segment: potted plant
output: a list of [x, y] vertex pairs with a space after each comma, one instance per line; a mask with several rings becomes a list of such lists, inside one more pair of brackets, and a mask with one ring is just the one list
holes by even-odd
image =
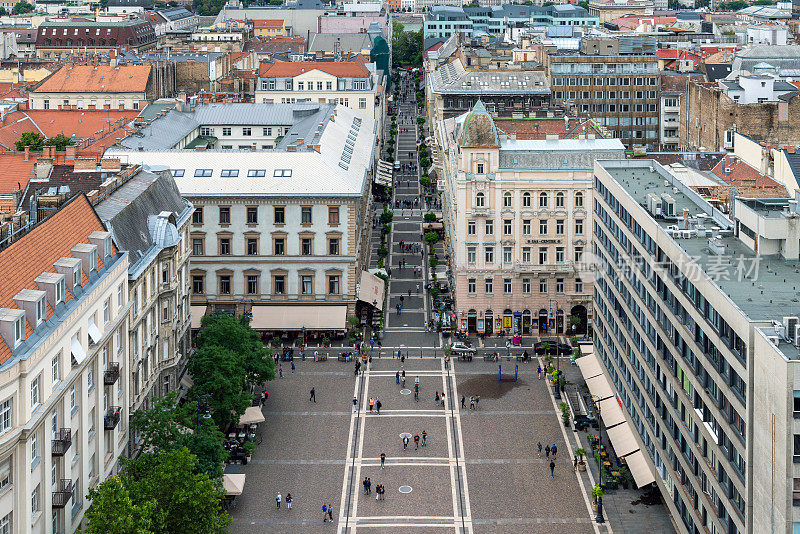
[[322, 341], [323, 347], [330, 347], [331, 341], [330, 339], [327, 335], [323, 337], [321, 341]]
[[628, 489], [629, 485], [631, 485], [632, 479], [630, 472], [626, 466], [622, 465], [619, 469], [620, 476], [619, 477], [619, 481], [623, 488], [624, 489]]
[[577, 448], [574, 453], [579, 457], [578, 466], [578, 471], [586, 471], [586, 464], [584, 458], [588, 453], [582, 448]]
[[246, 465], [251, 459], [253, 453], [255, 449], [255, 444], [253, 440], [248, 440], [243, 444], [243, 448], [245, 452], [245, 458], [242, 465]]
[[558, 382], [558, 378], [559, 374], [557, 369], [552, 369], [550, 375], [551, 373], [551, 382], [554, 387], [555, 387]]
[[602, 486], [597, 484], [592, 488], [593, 504], [593, 509], [596, 513], [597, 509], [597, 503], [599, 499], [601, 499], [605, 492]]
[[559, 405], [562, 415], [562, 421], [565, 427], [569, 427], [570, 420], [571, 416], [571, 411], [570, 407], [568, 403], [562, 401]]
[[591, 448], [594, 450], [597, 446], [598, 438], [596, 435], [591, 434], [587, 434], [587, 439], [589, 443]]

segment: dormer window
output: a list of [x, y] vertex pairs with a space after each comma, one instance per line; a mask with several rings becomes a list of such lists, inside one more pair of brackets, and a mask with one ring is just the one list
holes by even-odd
[[24, 338], [25, 328], [25, 317], [24, 312], [21, 316], [14, 321], [14, 344], [15, 346], [22, 342]]
[[43, 296], [36, 302], [36, 324], [37, 326], [45, 320], [46, 316], [46, 304], [45, 297]]
[[55, 284], [55, 301], [56, 305], [61, 303], [65, 301], [65, 283], [63, 278]]
[[97, 252], [96, 249], [90, 252], [89, 257], [89, 270], [92, 271], [97, 270], [98, 262]]
[[110, 257], [112, 254], [112, 240], [110, 236], [105, 238], [104, 243], [104, 257]]
[[81, 284], [82, 280], [80, 267], [79, 267], [73, 270], [73, 287], [79, 287]]

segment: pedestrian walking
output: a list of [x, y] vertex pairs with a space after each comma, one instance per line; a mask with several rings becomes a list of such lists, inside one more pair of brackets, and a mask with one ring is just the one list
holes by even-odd
[[369, 402], [369, 408], [370, 414], [372, 411], [375, 403], [375, 399], [372, 397], [370, 397]]
[[537, 444], [538, 452], [538, 457], [541, 457], [541, 455], [543, 447], [541, 443], [542, 442], [538, 442]]
[[537, 371], [538, 379], [541, 379], [542, 377], [542, 370], [541, 366], [537, 366]]
[[445, 394], [444, 390], [441, 394], [440, 398], [442, 407], [445, 408], [446, 408], [445, 399]]
[[276, 496], [276, 501], [277, 509], [280, 509], [281, 505], [282, 497], [279, 491]]
[[400, 374], [398, 370], [396, 373], [396, 384], [399, 385], [400, 383]]
[[366, 480], [366, 493], [367, 495], [371, 494], [371, 480], [372, 479], [368, 478]]
[[439, 399], [440, 399], [438, 391], [436, 391], [435, 394], [435, 403], [438, 407], [439, 403]]
[[383, 469], [384, 469], [385, 465], [386, 454], [385, 453], [381, 453], [380, 458], [380, 468]]
[[316, 404], [315, 389], [313, 386], [310, 391], [310, 401], [312, 401]]
[[466, 397], [463, 395], [462, 394], [461, 403], [461, 407], [462, 409], [466, 408], [465, 401], [466, 401]]
[[282, 364], [281, 366], [280, 364], [279, 369], [279, 378], [283, 378]]
[[545, 448], [546, 457], [548, 458], [550, 457], [551, 449], [550, 445], [547, 445]]
[[265, 397], [265, 392], [262, 392], [261, 394], [260, 403], [260, 407], [263, 407], [265, 403], [266, 398]]
[[409, 442], [409, 439], [407, 435], [404, 435], [402, 439], [403, 449], [404, 450], [406, 450]]
[[551, 478], [554, 478], [554, 473], [555, 465], [554, 461], [551, 460], [550, 464], [549, 465], [551, 474]]
[[380, 414], [380, 409], [381, 411], [382, 403], [379, 401], [381, 400], [376, 400], [376, 408], [377, 414]]
[[423, 430], [422, 435], [422, 446], [426, 446], [426, 442], [427, 434], [425, 430]]
[[553, 444], [551, 448], [551, 452], [552, 452], [554, 458], [556, 458], [557, 454], [557, 448], [556, 444]]
[[291, 493], [287, 493], [286, 499], [285, 499], [287, 507], [287, 509], [291, 510], [292, 509], [292, 505], [293, 499], [291, 495]]
[[324, 503], [322, 507], [323, 515], [323, 522], [327, 522], [328, 515], [327, 514], [327, 505], [325, 504]]
[[295, 365], [292, 359], [291, 364], [291, 373], [293, 374], [295, 370]]
[[353, 402], [354, 412], [357, 412], [357, 407], [358, 401], [356, 396], [353, 397]]
[[400, 358], [401, 358], [401, 349], [398, 349], [397, 353], [397, 357]]
[[470, 410], [474, 410], [475, 408], [475, 398], [476, 397], [472, 396], [470, 398]]
[[578, 461], [577, 456], [574, 456], [573, 461], [573, 465], [574, 471], [578, 472], [577, 471]]
[[328, 506], [328, 517], [331, 522], [333, 522], [333, 508], [332, 504], [329, 503]]
[[414, 436], [415, 450], [419, 450], [418, 449], [420, 438], [419, 434], [415, 434]]

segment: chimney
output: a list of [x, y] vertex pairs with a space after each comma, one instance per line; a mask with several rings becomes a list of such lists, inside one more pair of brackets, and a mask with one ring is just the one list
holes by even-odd
[[27, 161], [29, 160], [29, 156], [30, 148], [27, 146], [25, 146], [24, 151], [24, 160]]
[[69, 145], [67, 146], [66, 147], [66, 159], [75, 159], [77, 152], [77, 147], [73, 145]]
[[689, 229], [689, 213], [688, 209], [683, 209], [683, 228], [685, 229]]

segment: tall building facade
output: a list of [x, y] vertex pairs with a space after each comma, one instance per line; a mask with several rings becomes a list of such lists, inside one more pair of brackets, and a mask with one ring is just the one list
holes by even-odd
[[514, 140], [497, 129], [491, 116], [480, 101], [469, 113], [439, 122], [436, 138], [442, 148], [444, 192], [443, 213], [460, 330], [490, 334], [501, 329], [521, 334], [564, 333], [570, 314], [582, 319], [574, 333], [585, 332], [591, 303], [592, 280], [583, 278], [580, 267], [591, 240], [590, 224], [593, 162], [595, 158], [618, 158], [624, 156], [624, 148], [618, 139], [582, 139]]
[[662, 494], [680, 532], [742, 533], [795, 532], [800, 528], [798, 501], [800, 444], [800, 359], [798, 321], [800, 217], [796, 203], [785, 199], [735, 199], [734, 217], [722, 213], [652, 159], [595, 162], [594, 252], [599, 266], [594, 292], [595, 352], [637, 439]]

